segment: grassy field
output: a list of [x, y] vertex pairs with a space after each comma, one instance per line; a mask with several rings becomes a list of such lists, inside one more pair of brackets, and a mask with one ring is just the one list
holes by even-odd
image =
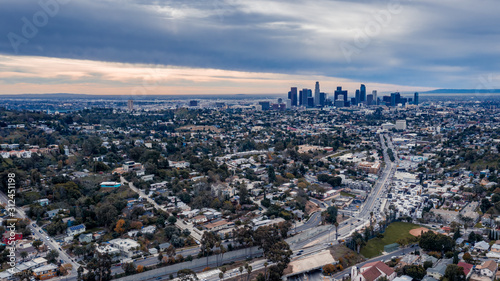
[[352, 194], [342, 191], [341, 190], [340, 195], [343, 196], [355, 198], [356, 196]]
[[374, 238], [368, 241], [366, 245], [361, 249], [360, 253], [366, 258], [371, 258], [377, 256], [381, 254], [385, 246], [396, 242], [398, 239], [406, 237], [413, 237], [409, 232], [410, 230], [421, 227], [418, 225], [410, 223], [398, 222], [394, 222], [388, 226], [384, 234], [384, 238]]

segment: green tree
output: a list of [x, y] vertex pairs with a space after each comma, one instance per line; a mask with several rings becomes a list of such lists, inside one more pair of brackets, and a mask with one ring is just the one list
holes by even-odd
[[335, 206], [331, 206], [327, 208], [326, 213], [326, 218], [325, 218], [328, 223], [335, 224], [337, 221], [337, 217], [338, 211], [336, 207]]
[[464, 281], [466, 280], [466, 276], [464, 272], [464, 268], [459, 266], [455, 264], [449, 264], [446, 269], [444, 277], [449, 281]]

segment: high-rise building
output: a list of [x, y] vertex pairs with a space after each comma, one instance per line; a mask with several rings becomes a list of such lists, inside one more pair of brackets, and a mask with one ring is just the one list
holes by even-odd
[[319, 99], [319, 106], [324, 107], [325, 105], [326, 97], [326, 93], [322, 92], [320, 92]]
[[262, 110], [269, 110], [270, 108], [270, 102], [268, 101], [263, 101], [259, 102], [259, 106], [260, 104], [262, 108]]
[[348, 91], [346, 90], [342, 90], [342, 86], [341, 88], [340, 85], [334, 93], [334, 102], [338, 100], [339, 100], [339, 96], [342, 96], [342, 98], [340, 98], [344, 101], [348, 101], [347, 100]]
[[398, 130], [402, 130], [402, 131], [406, 130], [406, 120], [396, 120], [395, 129]]
[[367, 98], [366, 104], [369, 106], [373, 104], [373, 94], [369, 94], [368, 93]]
[[198, 101], [196, 100], [192, 100], [189, 102], [189, 106], [191, 107], [195, 107], [198, 106]]
[[314, 103], [315, 99], [314, 101], [314, 97], [308, 97], [307, 100], [307, 107], [310, 107], [311, 108], [315, 106]]
[[366, 102], [366, 88], [364, 84], [361, 84], [360, 91], [360, 98], [359, 102], [364, 103], [362, 102]]
[[357, 98], [353, 97], [350, 99], [350, 103], [353, 105], [357, 104], [356, 103], [356, 99]]
[[292, 106], [296, 106], [298, 105], [297, 94], [297, 87], [291, 87], [290, 95], [291, 105]]
[[286, 109], [291, 109], [292, 105], [291, 99], [287, 99], [286, 102]]
[[419, 93], [417, 92], [414, 93], [413, 104], [418, 105], [419, 103]]
[[314, 102], [315, 107], [320, 105], [320, 88], [318, 80], [315, 84]]
[[128, 108], [128, 110], [132, 111], [133, 110], [133, 106], [134, 104], [133, 100], [128, 100], [127, 106]]
[[390, 103], [391, 106], [397, 106], [400, 102], [400, 93], [398, 92], [394, 93], [391, 93], [391, 97], [389, 98], [391, 98]]
[[278, 104], [282, 104], [283, 103], [283, 99], [282, 98], [278, 98], [277, 102]]
[[302, 100], [301, 104], [302, 106], [306, 106], [308, 105], [308, 101], [309, 93], [311, 91], [312, 94], [312, 91], [310, 90], [306, 88], [305, 88], [301, 91], [302, 93], [302, 97], [301, 102]]
[[360, 90], [357, 89], [355, 92], [355, 96], [356, 102], [354, 105], [358, 105], [361, 101]]
[[377, 95], [377, 91], [375, 90], [372, 91], [373, 99], [374, 103], [372, 104], [377, 105], [378, 105]]

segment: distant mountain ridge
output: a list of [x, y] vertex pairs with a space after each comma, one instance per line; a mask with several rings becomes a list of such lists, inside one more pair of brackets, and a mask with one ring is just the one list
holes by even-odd
[[435, 93], [438, 94], [444, 94], [448, 93], [459, 94], [473, 94], [478, 93], [483, 94], [500, 93], [500, 89], [438, 89], [430, 91], [422, 92], [420, 93], [427, 94]]

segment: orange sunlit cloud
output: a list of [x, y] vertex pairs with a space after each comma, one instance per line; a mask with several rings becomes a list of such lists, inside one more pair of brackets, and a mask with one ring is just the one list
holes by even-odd
[[[271, 73], [246, 72], [214, 69], [191, 68], [172, 66], [122, 63], [43, 57], [17, 56], [13, 57], [0, 55], [0, 94], [49, 93], [73, 93], [103, 95], [128, 95], [132, 94], [153, 95], [160, 95], [164, 94], [177, 95], [187, 94], [192, 95], [215, 94], [285, 94], [292, 85], [301, 88], [314, 88], [314, 81], [320, 81], [322, 91], [330, 93], [339, 85], [351, 91], [359, 87], [360, 82], [339, 78], [328, 77], [309, 74], [298, 75]], [[367, 84], [368, 90], [389, 91], [419, 91], [428, 89], [395, 85], [374, 83]]]

